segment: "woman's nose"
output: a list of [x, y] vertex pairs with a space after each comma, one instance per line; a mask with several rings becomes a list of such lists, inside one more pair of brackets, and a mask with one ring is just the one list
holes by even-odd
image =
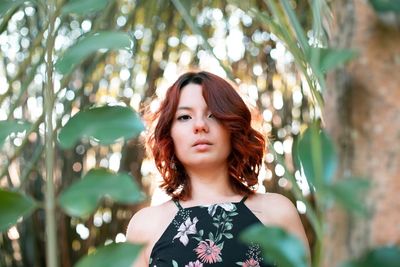
[[195, 133], [206, 132], [206, 134], [209, 130], [209, 128], [205, 118], [200, 118], [196, 119], [194, 127], [194, 131]]

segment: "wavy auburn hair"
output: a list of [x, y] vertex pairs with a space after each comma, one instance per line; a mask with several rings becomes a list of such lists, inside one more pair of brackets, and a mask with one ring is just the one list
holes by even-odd
[[190, 198], [191, 194], [191, 189], [188, 176], [183, 166], [175, 156], [174, 149], [174, 145], [170, 133], [171, 128], [178, 104], [180, 95], [182, 88], [189, 84], [197, 84], [202, 86], [202, 93], [210, 111], [215, 117], [230, 133], [231, 151], [228, 157], [228, 168], [230, 180], [230, 184], [235, 193], [243, 195], [247, 194], [249, 195], [254, 193], [258, 180], [259, 169], [264, 155], [265, 143], [264, 137], [257, 131], [251, 127], [251, 114], [248, 108], [242, 99], [232, 86], [227, 81], [220, 77], [208, 72], [202, 71], [200, 72], [189, 72], [181, 75], [173, 85], [168, 88], [166, 95], [157, 112], [150, 118], [152, 124], [156, 124], [154, 130], [148, 139], [148, 145], [154, 157], [156, 165], [163, 178], [163, 181], [160, 186], [169, 195], [176, 199], [184, 200]]

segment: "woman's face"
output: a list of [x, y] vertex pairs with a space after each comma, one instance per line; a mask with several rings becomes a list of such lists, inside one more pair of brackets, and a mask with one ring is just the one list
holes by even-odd
[[174, 144], [175, 154], [185, 168], [191, 168], [219, 166], [221, 164], [227, 164], [227, 159], [231, 150], [229, 131], [211, 114], [205, 101], [202, 94], [202, 85], [190, 83], [181, 89], [180, 97], [176, 113], [174, 117], [171, 129], [171, 134]]

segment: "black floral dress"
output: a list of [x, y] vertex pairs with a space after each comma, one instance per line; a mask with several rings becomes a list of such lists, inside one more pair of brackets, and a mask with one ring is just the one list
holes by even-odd
[[173, 220], [159, 239], [154, 246], [150, 258], [150, 267], [191, 267], [222, 266], [267, 267], [271, 267], [275, 265], [264, 263], [259, 245], [255, 244], [248, 245], [239, 241], [239, 235], [241, 231], [253, 224], [261, 224], [260, 220], [254, 215], [244, 203], [247, 197], [245, 197], [239, 202], [232, 202], [203, 206], [196, 206], [187, 208], [183, 208], [178, 201], [174, 201], [179, 210]]

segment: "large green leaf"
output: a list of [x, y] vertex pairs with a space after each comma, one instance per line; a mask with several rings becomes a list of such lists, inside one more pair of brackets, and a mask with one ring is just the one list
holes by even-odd
[[255, 225], [241, 233], [240, 238], [244, 241], [249, 244], [253, 242], [259, 244], [262, 250], [264, 259], [270, 262], [275, 262], [280, 267], [307, 267], [307, 259], [306, 252], [302, 243], [298, 238], [277, 227], [266, 227], [262, 225]]
[[395, 12], [400, 13], [400, 0], [369, 0], [370, 3], [377, 12], [391, 12], [391, 11]]
[[60, 204], [67, 214], [78, 217], [85, 218], [94, 212], [102, 198], [107, 197], [116, 202], [125, 203], [135, 203], [143, 200], [143, 195], [138, 187], [133, 181], [133, 177], [127, 174], [116, 174], [102, 168], [90, 170], [82, 179], [74, 183], [62, 193], [59, 199]]
[[63, 6], [62, 11], [63, 14], [75, 13], [76, 14], [85, 14], [93, 12], [99, 11], [105, 8], [110, 0], [70, 0], [67, 4]]
[[60, 131], [58, 136], [61, 147], [66, 148], [71, 148], [81, 137], [91, 137], [102, 144], [112, 144], [121, 137], [128, 139], [138, 136], [144, 127], [137, 113], [128, 107], [116, 106], [104, 106], [102, 107], [97, 107], [85, 110], [79, 112], [68, 121]]
[[56, 61], [55, 67], [58, 72], [62, 74], [67, 74], [71, 72], [73, 68], [93, 53], [100, 49], [110, 49], [114, 50], [123, 49], [130, 50], [132, 44], [131, 37], [127, 33], [121, 32], [98, 32], [96, 33], [91, 33], [83, 37], [74, 45], [66, 50], [64, 54]]
[[312, 124], [302, 135], [297, 144], [296, 156], [301, 164], [303, 168], [306, 177], [309, 182], [315, 186], [322, 186], [328, 184], [330, 184], [337, 167], [337, 156], [332, 142], [330, 138], [322, 129], [318, 129], [318, 125]]
[[0, 148], [2, 147], [5, 140], [11, 133], [21, 132], [29, 130], [31, 126], [31, 124], [27, 122], [14, 120], [9, 120], [5, 121], [0, 121]]
[[23, 216], [29, 215], [36, 207], [36, 202], [29, 197], [16, 192], [7, 191], [0, 189], [0, 232], [7, 230], [11, 226], [17, 222], [17, 220]]
[[127, 243], [114, 243], [98, 249], [91, 254], [81, 259], [76, 263], [74, 267], [94, 267], [92, 266], [101, 267], [131, 267], [134, 260], [135, 260], [141, 249], [141, 246], [133, 244]]
[[327, 192], [334, 197], [334, 199], [346, 209], [351, 212], [354, 212], [365, 215], [367, 214], [367, 210], [365, 206], [365, 199], [363, 199], [365, 191], [369, 188], [370, 184], [368, 180], [357, 178], [348, 178], [346, 179], [342, 179], [327, 187], [326, 188]]
[[386, 247], [379, 247], [369, 251], [357, 260], [353, 260], [345, 263], [340, 266], [345, 267], [400, 267], [400, 247], [396, 246], [388, 246]]

